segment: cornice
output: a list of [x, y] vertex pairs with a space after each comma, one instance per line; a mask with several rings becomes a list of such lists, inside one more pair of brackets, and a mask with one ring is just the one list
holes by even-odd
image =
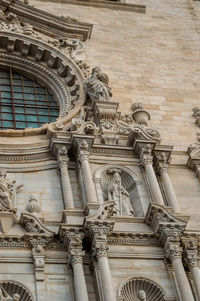
[[0, 5], [3, 9], [8, 8], [10, 12], [15, 13], [18, 17], [21, 22], [30, 24], [34, 27], [36, 31], [40, 32], [48, 36], [55, 37], [61, 37], [66, 38], [66, 36], [69, 38], [76, 38], [82, 40], [80, 41], [85, 41], [91, 37], [92, 29], [93, 25], [89, 23], [81, 22], [77, 20], [66, 18], [59, 17], [42, 10], [36, 8], [30, 5], [26, 5], [20, 2], [16, 1], [10, 1], [4, 0], [0, 0]]
[[161, 246], [161, 245], [160, 241], [156, 238], [155, 234], [149, 233], [112, 233], [112, 235], [109, 235], [108, 240], [108, 244], [115, 245], [126, 245], [145, 246]]
[[42, 0], [44, 1], [61, 3], [77, 5], [85, 6], [89, 6], [99, 8], [105, 8], [115, 10], [130, 11], [140, 13], [145, 13], [146, 9], [146, 6], [144, 5], [136, 4], [132, 4], [117, 2], [113, 2], [98, 0], [57, 0], [53, 0], [47, 1], [49, 0]]

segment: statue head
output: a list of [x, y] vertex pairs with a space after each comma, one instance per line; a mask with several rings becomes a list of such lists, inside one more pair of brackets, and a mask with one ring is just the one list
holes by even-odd
[[5, 179], [6, 175], [6, 170], [2, 168], [0, 170], [0, 177], [4, 177]]
[[101, 73], [101, 72], [100, 68], [96, 66], [96, 68], [95, 66], [92, 70], [92, 75], [96, 75]]
[[138, 296], [139, 300], [141, 300], [142, 301], [142, 300], [146, 301], [146, 292], [143, 290], [139, 290], [138, 292]]
[[120, 183], [121, 182], [121, 178], [119, 172], [115, 172], [113, 175], [113, 182], [116, 183]]
[[16, 293], [13, 295], [13, 301], [19, 301], [20, 299], [20, 295]]

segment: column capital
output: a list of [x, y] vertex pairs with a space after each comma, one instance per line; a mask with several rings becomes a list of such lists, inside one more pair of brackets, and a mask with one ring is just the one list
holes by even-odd
[[172, 244], [174, 245], [169, 245], [167, 249], [166, 250], [166, 258], [170, 259], [172, 263], [175, 259], [181, 259], [182, 257], [182, 251], [183, 251], [179, 244]]
[[100, 242], [102, 243], [97, 243], [94, 249], [93, 250], [93, 255], [97, 257], [97, 259], [101, 258], [102, 257], [107, 257], [108, 255], [109, 248], [107, 244], [104, 242]]
[[79, 144], [78, 147], [78, 151], [77, 156], [78, 154], [78, 160], [81, 162], [85, 161], [83, 160], [89, 161], [89, 146], [86, 140], [82, 140]]
[[190, 270], [194, 267], [199, 267], [198, 247], [198, 240], [194, 238], [191, 238], [185, 239], [183, 237], [182, 242], [184, 249], [184, 259], [186, 264]]
[[68, 151], [67, 147], [63, 146], [59, 147], [57, 147], [57, 165], [59, 169], [60, 169], [65, 166], [68, 167], [68, 163], [69, 161], [68, 154], [67, 156]]
[[83, 258], [85, 254], [85, 253], [86, 252], [81, 249], [71, 249], [69, 253], [69, 262], [73, 265], [79, 263], [83, 264], [81, 263], [83, 263]]
[[160, 175], [166, 173], [168, 173], [169, 165], [166, 163], [162, 163], [160, 161], [157, 167], [157, 170]]

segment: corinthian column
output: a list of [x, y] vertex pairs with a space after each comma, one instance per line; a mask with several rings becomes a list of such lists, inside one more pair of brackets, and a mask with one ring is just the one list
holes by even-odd
[[116, 301], [115, 291], [114, 290], [112, 280], [111, 273], [108, 260], [108, 246], [104, 243], [97, 243], [96, 247], [95, 248], [95, 254], [98, 260], [99, 267], [100, 271], [100, 275], [102, 284], [102, 287], [104, 298], [105, 301]]
[[70, 256], [71, 264], [73, 268], [74, 278], [74, 283], [75, 297], [76, 301], [89, 301], [88, 295], [85, 278], [83, 267], [83, 261], [84, 251], [83, 251], [80, 249], [75, 249], [70, 251]]
[[164, 205], [163, 197], [162, 196], [158, 182], [153, 168], [153, 158], [151, 154], [151, 151], [150, 146], [147, 145], [147, 146], [142, 149], [141, 160], [141, 164], [144, 166], [146, 175], [150, 186], [153, 197], [153, 199], [156, 203], [160, 205]]
[[193, 241], [191, 240], [190, 239], [189, 244], [186, 245], [185, 252], [186, 262], [189, 269], [191, 273], [195, 289], [198, 299], [199, 301], [200, 299], [200, 272], [198, 260], [198, 251], [197, 247]]
[[177, 244], [169, 245], [169, 249], [167, 251], [167, 257], [170, 258], [173, 267], [181, 296], [181, 300], [184, 301], [194, 301], [194, 299], [190, 285], [183, 266], [182, 261], [182, 250], [178, 242]]
[[175, 213], [180, 213], [180, 210], [177, 198], [170, 179], [169, 177], [168, 170], [168, 164], [166, 163], [159, 163], [158, 168], [158, 170], [159, 172], [164, 185], [164, 188], [166, 193], [169, 206], [173, 208]]
[[84, 187], [87, 201], [87, 203], [97, 203], [97, 196], [90, 167], [89, 160], [89, 151], [88, 144], [84, 139], [79, 146], [78, 159], [81, 163], [81, 171], [82, 171]]
[[61, 175], [62, 193], [63, 191], [64, 206], [66, 210], [74, 208], [74, 203], [71, 185], [68, 170], [68, 165], [69, 159], [67, 155], [67, 150], [64, 146], [59, 149], [58, 148], [58, 153], [57, 157], [58, 161], [58, 167], [60, 170]]

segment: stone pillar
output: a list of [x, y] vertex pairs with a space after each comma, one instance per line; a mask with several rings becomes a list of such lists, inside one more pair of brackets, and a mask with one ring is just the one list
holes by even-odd
[[81, 163], [81, 168], [83, 177], [83, 181], [84, 185], [85, 193], [87, 201], [88, 204], [93, 203], [98, 203], [97, 198], [97, 196], [93, 179], [90, 167], [89, 160], [89, 149], [88, 144], [84, 139], [79, 146], [78, 157], [78, 159]]
[[85, 278], [83, 267], [83, 261], [84, 251], [83, 251], [80, 249], [72, 249], [70, 252], [70, 259], [73, 270], [74, 276], [74, 280], [75, 300], [78, 301], [89, 301], [88, 295]]
[[169, 245], [169, 249], [167, 251], [167, 257], [171, 260], [172, 264], [175, 274], [177, 282], [179, 289], [181, 295], [182, 301], [194, 301], [194, 299], [190, 285], [183, 266], [182, 261], [182, 250], [178, 243], [171, 245]]
[[200, 272], [198, 260], [198, 250], [196, 244], [191, 240], [190, 239], [189, 244], [186, 245], [185, 251], [185, 255], [186, 263], [191, 273], [195, 289], [198, 299], [199, 301], [200, 299]]
[[44, 301], [46, 300], [45, 293], [44, 273], [45, 262], [44, 259], [45, 257], [44, 250], [43, 246], [39, 245], [35, 245], [32, 250], [32, 254], [34, 261], [35, 273], [36, 287], [37, 301]]
[[153, 158], [151, 154], [151, 151], [146, 148], [144, 148], [142, 152], [141, 158], [141, 162], [145, 169], [145, 172], [150, 186], [153, 197], [153, 199], [156, 203], [160, 205], [164, 205], [164, 203], [160, 188], [154, 171], [153, 166]]
[[115, 291], [114, 290], [112, 280], [111, 273], [108, 260], [108, 247], [106, 244], [102, 243], [98, 244], [98, 242], [95, 248], [95, 253], [98, 260], [99, 267], [100, 271], [100, 275], [102, 284], [102, 288], [104, 297], [104, 301], [116, 301]]
[[170, 179], [169, 177], [168, 170], [168, 164], [164, 163], [159, 163], [158, 168], [159, 173], [163, 182], [164, 188], [166, 193], [169, 206], [173, 208], [175, 213], [180, 213], [180, 210], [177, 198]]
[[58, 168], [60, 169], [61, 179], [62, 188], [64, 203], [65, 210], [74, 208], [74, 203], [72, 190], [69, 176], [68, 169], [68, 165], [69, 159], [67, 155], [67, 148], [63, 146], [59, 149], [58, 150], [58, 156], [57, 154], [58, 162]]

